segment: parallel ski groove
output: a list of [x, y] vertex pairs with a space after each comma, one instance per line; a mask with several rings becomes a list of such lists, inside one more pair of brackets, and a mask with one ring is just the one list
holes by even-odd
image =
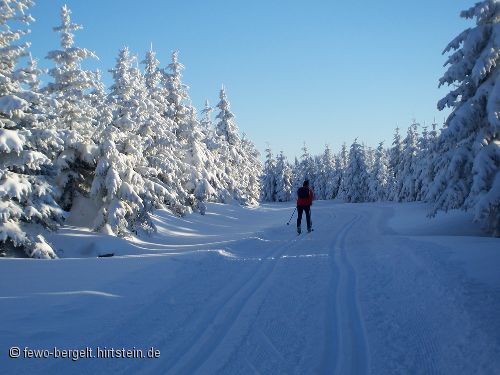
[[356, 216], [346, 224], [335, 238], [331, 246], [331, 263], [332, 271], [330, 284], [334, 294], [329, 302], [325, 325], [327, 332], [326, 344], [321, 368], [324, 373], [333, 374], [363, 374], [368, 372], [368, 353], [366, 339], [357, 303], [356, 292], [356, 279], [354, 270], [347, 257], [345, 246], [346, 237], [353, 225], [359, 220], [361, 216]]
[[[276, 261], [268, 263], [260, 263], [256, 272], [253, 272], [251, 276], [243, 282], [236, 292], [230, 295], [221, 306], [213, 315], [212, 323], [198, 335], [198, 339], [191, 343], [189, 348], [181, 358], [169, 368], [164, 370], [174, 373], [193, 373], [199, 369], [207, 361], [230, 330], [248, 302], [260, 288], [271, 274], [276, 265]], [[276, 258], [282, 255], [295, 244], [301, 241], [302, 237], [298, 237], [285, 246], [279, 246], [271, 256]]]
[[[350, 373], [363, 374], [368, 373], [368, 354], [366, 334], [365, 334], [357, 300], [357, 291], [355, 271], [348, 259], [345, 247], [345, 240], [346, 236], [343, 237], [340, 249], [340, 257], [347, 271], [346, 280], [347, 287], [343, 290], [343, 299], [347, 304], [348, 308], [344, 311], [346, 319], [350, 321], [347, 327], [351, 340], [351, 348], [344, 347], [344, 354], [346, 350], [350, 350], [350, 356], [351, 362], [347, 364]], [[344, 368], [340, 366], [345, 363], [341, 360], [339, 360], [337, 368], [338, 368], [337, 374], [342, 374], [347, 373]], [[342, 308], [339, 303], [338, 308]], [[343, 358], [344, 359], [348, 356], [344, 355]]]

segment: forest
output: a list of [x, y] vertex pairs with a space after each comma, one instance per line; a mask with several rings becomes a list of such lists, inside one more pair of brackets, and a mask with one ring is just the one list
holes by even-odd
[[[440, 130], [435, 123], [429, 128], [413, 122], [404, 135], [397, 129], [391, 146], [380, 143], [374, 150], [356, 139], [349, 148], [345, 144], [337, 154], [327, 147], [322, 155], [311, 156], [304, 144], [301, 157], [290, 163], [282, 152], [275, 158], [268, 147], [263, 166], [256, 147], [246, 135], [240, 133], [224, 87], [220, 90], [218, 103], [214, 109], [208, 103], [198, 112], [189, 99], [188, 87], [182, 81], [183, 66], [176, 50], [166, 68], [162, 68], [153, 50], [148, 50], [141, 61], [125, 47], [119, 50], [115, 66], [109, 69], [114, 83], [107, 89], [102, 82], [100, 72], [83, 69], [84, 61], [98, 58], [92, 50], [74, 45], [74, 33], [82, 27], [72, 21], [70, 8], [61, 8], [61, 23], [52, 29], [60, 35], [60, 47], [46, 53], [53, 67], [47, 71], [38, 68], [37, 59], [31, 56], [28, 25], [36, 21], [29, 15], [32, 0], [5, 0], [0, 2], [0, 237], [4, 247], [22, 248], [29, 257], [54, 259], [55, 253], [39, 228], [54, 230], [63, 225], [77, 198], [91, 198], [97, 205], [93, 229], [111, 235], [123, 236], [156, 230], [150, 215], [161, 207], [177, 215], [199, 212], [204, 215], [206, 202], [235, 203], [252, 206], [261, 201], [289, 201], [295, 199], [295, 189], [309, 178], [317, 199], [339, 199], [347, 202], [394, 201], [402, 202], [419, 201], [429, 202], [429, 215], [454, 209], [470, 210], [489, 234], [500, 234], [500, 83], [498, 66], [500, 37], [496, 2], [484, 1], [463, 12], [462, 17], [475, 20], [475, 26], [460, 33], [445, 49], [447, 68], [439, 83], [452, 89], [438, 104], [439, 110], [448, 107], [453, 110]], [[44, 75], [49, 77], [48, 83], [41, 83]]]

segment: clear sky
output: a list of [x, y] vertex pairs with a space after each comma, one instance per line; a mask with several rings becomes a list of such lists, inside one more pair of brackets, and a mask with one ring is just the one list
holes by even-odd
[[430, 124], [435, 117], [440, 124], [447, 114], [436, 110], [436, 103], [445, 93], [447, 89], [438, 89], [438, 79], [444, 72], [445, 56], [440, 55], [448, 42], [472, 23], [459, 17], [459, 12], [473, 5], [474, 0], [427, 0], [413, 1], [379, 0], [338, 1], [330, 0], [258, 0], [246, 1], [224, 0], [38, 0], [31, 13], [37, 20], [31, 27], [32, 52], [43, 67], [51, 67], [50, 62], [44, 59], [48, 51], [59, 47], [58, 35], [51, 28], [60, 24], [60, 7], [66, 3], [72, 11], [72, 21], [83, 25], [84, 29], [75, 33], [75, 45], [95, 51], [101, 60], [85, 65], [92, 69], [98, 68], [105, 72], [104, 81], [109, 86], [111, 78], [107, 70], [113, 67], [119, 49], [127, 45], [141, 60], [152, 43], [163, 68], [168, 64], [172, 50], [179, 50], [180, 61], [185, 65], [184, 82], [189, 86], [192, 103], [200, 110], [206, 98], [215, 106], [221, 84], [225, 85], [240, 130], [248, 135], [262, 153], [268, 142], [275, 154], [282, 149], [290, 159], [299, 154], [304, 140], [312, 154], [321, 153], [327, 143], [336, 153], [343, 142], [351, 144], [355, 137], [373, 147], [382, 139], [389, 145], [397, 125], [405, 131], [414, 118], [421, 123]]

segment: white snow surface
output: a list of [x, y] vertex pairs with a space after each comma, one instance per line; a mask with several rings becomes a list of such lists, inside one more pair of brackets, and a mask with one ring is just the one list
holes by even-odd
[[[58, 260], [0, 259], [0, 290], [1, 322], [0, 329], [1, 373], [214, 374], [459, 374], [500, 373], [500, 239], [482, 236], [478, 227], [470, 224], [471, 215], [457, 211], [428, 220], [425, 205], [384, 203], [345, 204], [333, 201], [316, 201], [311, 209], [315, 232], [296, 236], [294, 218], [289, 226], [284, 225], [294, 209], [291, 203], [267, 204], [251, 209], [233, 205], [207, 204], [207, 215], [191, 214], [181, 219], [159, 210], [154, 217], [159, 233], [127, 240], [92, 232], [84, 227], [95, 208], [90, 207], [81, 217], [69, 217], [69, 225], [46, 237], [60, 256]], [[142, 349], [145, 357], [150, 347], [160, 350], [160, 358], [125, 359], [93, 358], [8, 359], [8, 349], [13, 346], [32, 349], [92, 349], [97, 356], [97, 349]], [[114, 253], [113, 257], [97, 258], [105, 253]]]

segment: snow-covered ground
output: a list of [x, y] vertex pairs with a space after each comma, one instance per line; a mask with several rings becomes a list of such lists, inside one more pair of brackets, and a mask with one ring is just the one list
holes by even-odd
[[[296, 236], [293, 225], [285, 225], [293, 209], [291, 204], [267, 204], [255, 209], [226, 205], [210, 204], [206, 216], [192, 215], [180, 219], [159, 211], [156, 216], [157, 235], [127, 241], [93, 233], [79, 226], [86, 218], [71, 218], [73, 224], [48, 237], [62, 259], [51, 261], [39, 261], [28, 259], [0, 259], [0, 327], [1, 373], [85, 373], [234, 374], [334, 374], [500, 374], [500, 239], [484, 237], [466, 214], [459, 212], [427, 219], [423, 204], [345, 204], [329, 201], [317, 201], [313, 207], [314, 233]], [[92, 355], [97, 355], [97, 349], [142, 349], [145, 357], [150, 347], [160, 350], [159, 358], [127, 359], [106, 359], [22, 358], [29, 349], [54, 349], [60, 350], [92, 348]], [[21, 348], [21, 359], [8, 359], [9, 347]], [[97, 258], [105, 253], [115, 253], [113, 258]]]

